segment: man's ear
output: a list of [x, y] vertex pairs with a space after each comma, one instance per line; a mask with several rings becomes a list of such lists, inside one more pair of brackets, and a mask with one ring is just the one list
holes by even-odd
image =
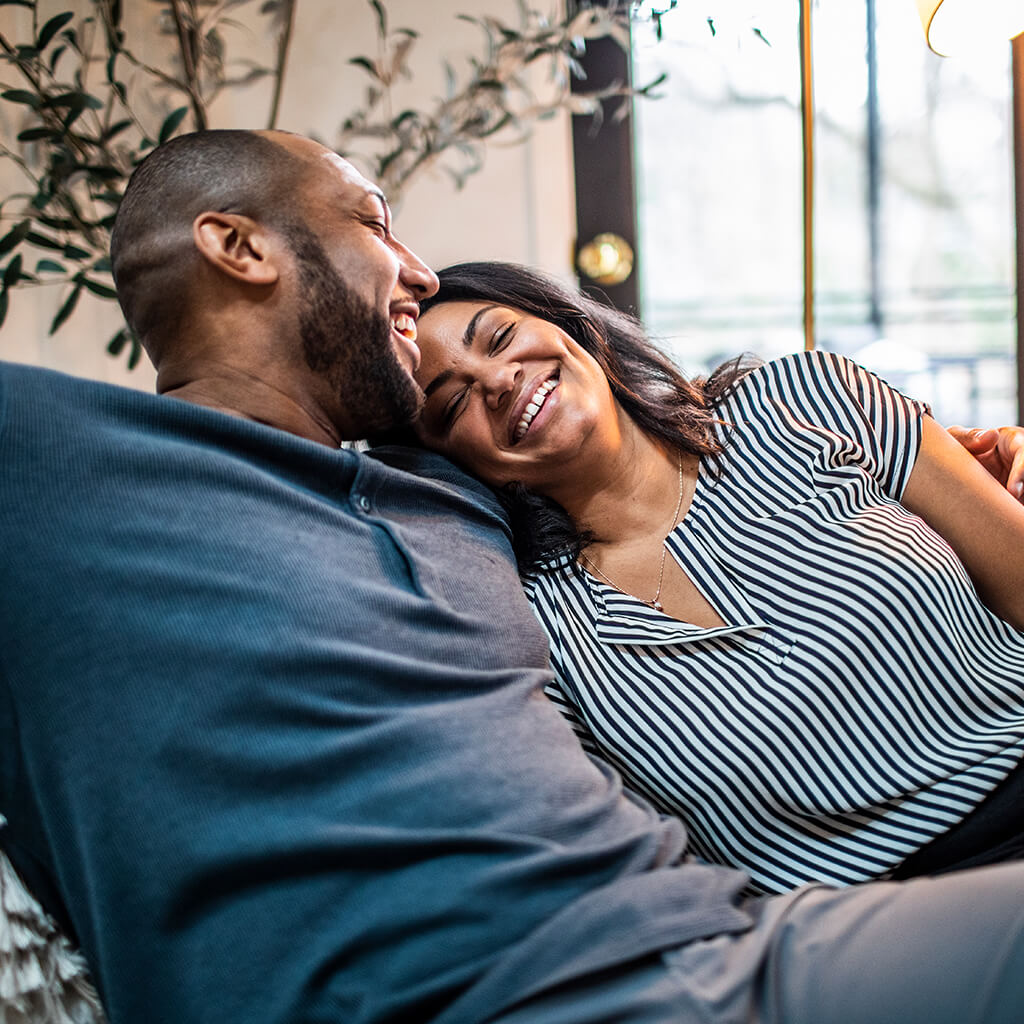
[[193, 225], [193, 236], [196, 247], [202, 256], [217, 269], [242, 282], [260, 286], [271, 285], [277, 282], [279, 275], [277, 238], [251, 218], [236, 214], [205, 212], [195, 218]]

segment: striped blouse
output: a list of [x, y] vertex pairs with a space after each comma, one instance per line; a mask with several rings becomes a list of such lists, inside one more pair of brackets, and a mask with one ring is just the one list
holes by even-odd
[[616, 764], [630, 786], [687, 823], [695, 854], [748, 870], [758, 891], [780, 891], [814, 879], [842, 885], [884, 875], [910, 854], [961, 820], [1008, 774], [1024, 754], [1024, 636], [987, 611], [948, 544], [898, 503], [919, 449], [923, 405], [910, 401], [855, 364], [832, 353], [800, 353], [767, 364], [746, 376], [720, 408], [726, 449], [719, 478], [702, 463], [691, 508], [667, 541], [669, 551], [726, 624], [704, 629], [676, 621], [568, 563], [524, 580], [528, 596], [550, 637], [555, 681], [548, 691], [587, 747]]

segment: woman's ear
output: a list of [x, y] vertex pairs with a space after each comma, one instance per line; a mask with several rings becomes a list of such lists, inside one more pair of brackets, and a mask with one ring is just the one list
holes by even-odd
[[239, 281], [259, 286], [271, 285], [277, 282], [279, 275], [277, 238], [251, 218], [236, 214], [205, 212], [195, 218], [193, 225], [193, 240], [203, 258], [217, 269]]

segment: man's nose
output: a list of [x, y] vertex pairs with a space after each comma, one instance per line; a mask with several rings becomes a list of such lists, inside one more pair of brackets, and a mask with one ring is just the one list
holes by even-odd
[[439, 286], [437, 275], [414, 253], [403, 245], [400, 252], [401, 270], [400, 277], [403, 283], [420, 299], [427, 298], [437, 293]]

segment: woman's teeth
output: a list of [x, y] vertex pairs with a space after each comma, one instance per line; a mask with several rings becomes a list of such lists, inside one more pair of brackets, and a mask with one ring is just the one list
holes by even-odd
[[540, 385], [531, 399], [515, 429], [514, 436], [516, 441], [520, 440], [525, 434], [533, 419], [544, 403], [547, 397], [558, 385], [558, 379], [551, 379]]
[[416, 320], [408, 314], [400, 314], [393, 319], [392, 324], [395, 331], [407, 339], [411, 341], [415, 342], [417, 338]]

